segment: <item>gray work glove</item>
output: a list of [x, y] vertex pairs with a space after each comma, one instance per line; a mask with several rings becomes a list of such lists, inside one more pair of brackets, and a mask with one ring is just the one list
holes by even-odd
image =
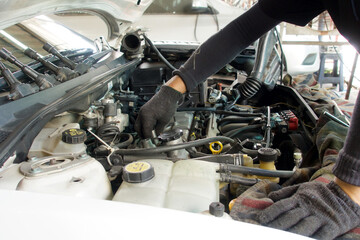
[[257, 214], [257, 221], [263, 225], [288, 231], [318, 239], [332, 239], [343, 234], [356, 227], [360, 224], [360, 206], [351, 200], [349, 196], [336, 184], [333, 181], [326, 185], [319, 182], [310, 182], [284, 188], [280, 190], [270, 193], [268, 197], [274, 201], [274, 204], [263, 210]]
[[156, 134], [159, 135], [163, 130], [165, 126], [169, 123], [171, 119], [174, 115], [177, 108], [177, 104], [178, 100], [182, 97], [181, 93], [169, 86], [163, 85], [159, 91], [145, 104], [141, 108], [135, 123], [135, 129], [141, 137], [146, 138], [151, 138], [152, 136], [151, 132], [155, 129]]

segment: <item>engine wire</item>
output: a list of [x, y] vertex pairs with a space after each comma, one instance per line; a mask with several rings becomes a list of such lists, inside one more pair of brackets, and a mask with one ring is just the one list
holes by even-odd
[[151, 49], [155, 52], [160, 59], [162, 61], [173, 71], [177, 69], [169, 62], [167, 60], [161, 53], [158, 49], [148, 37], [144, 34], [143, 35], [143, 36], [146, 42], [150, 45]]
[[271, 133], [271, 113], [270, 106], [268, 106], [267, 109], [267, 116], [266, 133], [265, 132], [266, 140], [266, 148], [269, 148], [270, 147]]

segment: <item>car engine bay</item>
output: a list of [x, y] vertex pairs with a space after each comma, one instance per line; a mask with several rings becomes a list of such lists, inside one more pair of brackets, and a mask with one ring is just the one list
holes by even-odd
[[[124, 36], [120, 51], [110, 48], [94, 53], [88, 49], [60, 52], [47, 43], [44, 47], [51, 55], [42, 58], [29, 49], [26, 54], [35, 60], [31, 65], [20, 64], [6, 49], [0, 51], [2, 58], [18, 66], [21, 70], [12, 73], [6, 70], [6, 66], [1, 66], [3, 77], [0, 81], [0, 111], [5, 114], [0, 119], [0, 159], [4, 169], [0, 173], [0, 189], [7, 189], [101, 199], [141, 204], [198, 213], [207, 211], [212, 202], [221, 202], [225, 207], [224, 211], [228, 213], [232, 201], [249, 187], [264, 179], [280, 183], [291, 177], [296, 169], [302, 166], [302, 160], [314, 146], [313, 130], [318, 117], [295, 89], [279, 84], [282, 65], [278, 53], [267, 54], [268, 68], [262, 82], [247, 80], [253, 69], [259, 67], [256, 63], [261, 47], [268, 49], [274, 38], [245, 49], [236, 59], [190, 93], [185, 94], [174, 117], [161, 134], [150, 139], [142, 139], [134, 130], [135, 121], [139, 110], [172, 75], [171, 64], [176, 68], [183, 64], [198, 46], [190, 43], [176, 42], [157, 42], [153, 45], [139, 30]], [[154, 48], [161, 52], [160, 57]]]

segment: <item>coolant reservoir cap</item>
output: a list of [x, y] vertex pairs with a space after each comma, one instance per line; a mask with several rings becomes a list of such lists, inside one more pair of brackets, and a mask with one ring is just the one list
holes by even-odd
[[137, 161], [139, 162], [134, 162], [129, 164], [125, 166], [123, 173], [123, 180], [129, 183], [142, 183], [147, 181], [153, 178], [155, 175], [154, 169], [150, 163], [143, 161]]
[[272, 148], [260, 148], [258, 151], [258, 157], [259, 161], [266, 162], [273, 162], [277, 159], [278, 155], [278, 151]]
[[62, 132], [62, 141], [69, 144], [75, 144], [84, 143], [84, 142], [86, 139], [86, 134], [84, 130], [75, 128], [71, 128]]

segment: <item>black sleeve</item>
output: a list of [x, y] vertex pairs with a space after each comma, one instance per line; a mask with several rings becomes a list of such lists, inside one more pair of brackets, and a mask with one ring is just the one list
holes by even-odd
[[333, 168], [334, 175], [343, 181], [353, 185], [360, 186], [360, 134], [356, 131], [360, 129], [360, 95], [358, 95], [355, 106], [353, 114], [351, 118], [351, 122], [349, 130], [343, 148], [340, 152], [334, 169]]
[[198, 84], [206, 80], [206, 78], [220, 70], [223, 66], [231, 61], [244, 49], [268, 31], [281, 22], [268, 16], [261, 10], [257, 4], [249, 10], [237, 18], [202, 44], [185, 63], [178, 69], [173, 72], [174, 75], [179, 75], [185, 83], [188, 91], [190, 91], [195, 88]]
[[[259, 5], [262, 10], [269, 16], [273, 18], [278, 20], [283, 21], [297, 25], [304, 26], [315, 17], [321, 13], [326, 10], [322, 0], [259, 0]], [[325, 0], [328, 1], [333, 1], [331, 0]]]

